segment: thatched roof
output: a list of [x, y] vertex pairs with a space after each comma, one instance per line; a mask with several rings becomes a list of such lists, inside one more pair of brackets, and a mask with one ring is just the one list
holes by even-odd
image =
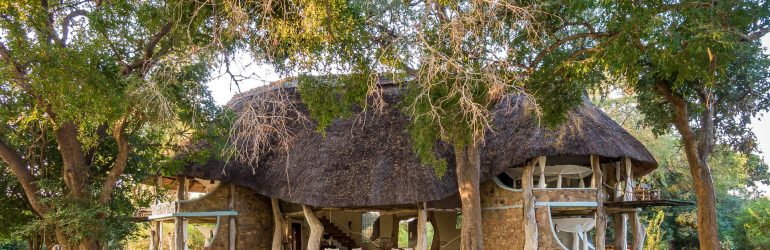
[[509, 95], [495, 107], [494, 130], [486, 136], [482, 156], [483, 169], [496, 174], [509, 167], [523, 165], [525, 161], [537, 156], [563, 156], [559, 160], [588, 165], [588, 155], [598, 155], [604, 157], [604, 161], [617, 160], [623, 157], [632, 158], [634, 176], [642, 176], [657, 168], [657, 162], [647, 149], [635, 138], [606, 114], [584, 97], [583, 105], [578, 106], [568, 113], [566, 121], [553, 128], [549, 128], [539, 120], [532, 110], [533, 105], [520, 96]]
[[[437, 207], [453, 207], [455, 202], [448, 202], [457, 191], [452, 148], [440, 143], [436, 152], [450, 163], [444, 178], [438, 178], [431, 167], [421, 165], [413, 152], [407, 127], [410, 119], [395, 108], [400, 96], [399, 86], [392, 84], [381, 84], [384, 99], [389, 107], [382, 111], [364, 110], [345, 120], [336, 120], [326, 131], [326, 137], [317, 132], [312, 121], [299, 119], [287, 126], [293, 135], [288, 151], [281, 149], [272, 150], [260, 157], [259, 164], [249, 164], [232, 160], [226, 165], [216, 161], [187, 168], [187, 174], [194, 177], [219, 180], [249, 187], [259, 194], [291, 202], [322, 207], [390, 207], [444, 199], [444, 202], [432, 202]], [[494, 132], [488, 133], [482, 152], [482, 178], [487, 179], [500, 173], [507, 167], [519, 166], [530, 158], [541, 155], [586, 156], [594, 153], [608, 158], [631, 157], [635, 164], [635, 172], [646, 173], [656, 166], [656, 162], [642, 144], [589, 102], [573, 111], [568, 122], [554, 130], [538, 127], [535, 117], [524, 111], [525, 107], [517, 97], [509, 96], [495, 109]], [[237, 96], [227, 105], [236, 112], [243, 112], [251, 99], [263, 97], [272, 91], [283, 90], [296, 103], [302, 113], [307, 114], [306, 108], [299, 103], [299, 95], [291, 81], [259, 88]], [[238, 150], [253, 150], [247, 146], [241, 145]]]

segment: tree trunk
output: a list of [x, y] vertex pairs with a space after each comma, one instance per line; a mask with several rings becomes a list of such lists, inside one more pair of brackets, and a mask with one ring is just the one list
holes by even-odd
[[440, 250], [441, 245], [440, 240], [440, 233], [437, 221], [435, 217], [435, 212], [431, 211], [432, 212], [428, 212], [428, 220], [432, 226], [433, 230], [433, 238], [431, 243], [430, 250]]
[[100, 250], [101, 248], [99, 243], [96, 239], [90, 238], [85, 238], [80, 242], [79, 247], [80, 250]]
[[281, 250], [283, 243], [283, 219], [280, 208], [279, 204], [279, 200], [276, 198], [271, 198], [271, 202], [274, 220], [274, 232], [272, 242], [272, 250]]
[[480, 193], [479, 189], [480, 171], [480, 140], [475, 140], [470, 144], [462, 146], [455, 146], [456, 170], [459, 192], [461, 200], [462, 223], [461, 232], [461, 250], [479, 250], [483, 249], [482, 231], [481, 224]]
[[700, 127], [697, 134], [691, 126], [688, 108], [689, 103], [679, 95], [672, 91], [669, 81], [659, 80], [656, 84], [656, 89], [672, 106], [674, 110], [674, 124], [681, 136], [690, 172], [693, 180], [696, 196], [697, 218], [697, 227], [700, 249], [721, 249], [717, 228], [716, 209], [716, 200], [710, 168], [708, 164], [708, 159], [713, 150], [714, 138], [714, 117], [712, 104], [705, 95], [700, 96], [702, 110], [700, 114]]
[[319, 250], [324, 228], [320, 221], [316, 216], [314, 211], [307, 205], [303, 205], [303, 211], [306, 219], [310, 227], [310, 233], [307, 246], [307, 250]]
[[532, 176], [534, 168], [535, 162], [533, 161], [527, 163], [524, 167], [522, 175], [522, 194], [523, 204], [522, 208], [524, 223], [524, 250], [534, 250], [538, 249], [538, 233], [535, 215], [535, 209], [534, 205], [535, 201], [532, 190], [534, 185]]

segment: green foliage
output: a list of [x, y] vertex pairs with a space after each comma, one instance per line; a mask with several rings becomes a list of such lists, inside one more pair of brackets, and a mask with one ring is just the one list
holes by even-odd
[[298, 77], [298, 88], [303, 104], [307, 106], [310, 112], [311, 117], [317, 122], [317, 131], [325, 136], [325, 129], [332, 123], [334, 119], [345, 119], [351, 116], [354, 108], [365, 108], [369, 83], [374, 80], [367, 74], [355, 74], [342, 76], [326, 78], [322, 77], [314, 77], [303, 75]]
[[[146, 207], [152, 197], [136, 186], [158, 173], [169, 173], [168, 157], [190, 139], [216, 134], [222, 136], [220, 117], [225, 117], [214, 104], [203, 83], [207, 81], [215, 58], [209, 45], [213, 38], [213, 25], [191, 13], [195, 10], [188, 1], [21, 1], [0, 3], [0, 106], [0, 140], [21, 157], [40, 190], [35, 196], [44, 202], [47, 212], [39, 214], [33, 212], [25, 200], [19, 204], [17, 199], [24, 196], [17, 183], [5, 182], [7, 190], [1, 198], [4, 202], [3, 215], [17, 216], [18, 220], [9, 220], [0, 231], [0, 239], [27, 239], [40, 236], [55, 240], [53, 232], [60, 229], [74, 245], [85, 238], [108, 242], [117, 242], [131, 234], [135, 226], [126, 220], [140, 207]], [[63, 137], [77, 142], [85, 166], [77, 166], [83, 177], [83, 195], [75, 197], [63, 178], [65, 156], [73, 156], [62, 149], [66, 147], [55, 134], [63, 124], [73, 124], [78, 130]], [[112, 129], [125, 123], [124, 133], [129, 145], [127, 167], [119, 178], [107, 204], [96, 201], [107, 177], [117, 163], [118, 143]], [[5, 160], [0, 162], [0, 173], [7, 177], [13, 177]], [[188, 30], [186, 25], [194, 25], [196, 29]], [[201, 9], [199, 13], [210, 13], [208, 9]]]
[[[709, 162], [713, 172], [717, 201], [717, 226], [725, 249], [748, 249], [747, 244], [751, 241], [738, 218], [744, 213], [746, 207], [756, 199], [761, 199], [755, 183], [768, 182], [767, 165], [758, 155], [740, 153], [725, 145], [717, 147]], [[643, 126], [644, 117], [637, 108], [636, 99], [631, 96], [624, 96], [620, 98], [607, 98], [597, 101], [598, 105], [645, 145], [660, 164], [658, 169], [642, 178], [642, 183], [650, 184], [655, 189], [659, 190], [662, 198], [695, 202], [695, 197], [693, 185], [677, 135], [669, 133], [656, 136], [650, 128]], [[655, 241], [663, 244], [659, 247], [653, 243], [646, 243], [646, 247], [654, 246], [652, 249], [698, 249], [696, 210], [693, 206], [656, 208], [645, 209], [641, 215], [648, 226], [648, 242], [656, 234], [661, 237]], [[665, 217], [659, 218], [660, 213], [664, 213]], [[661, 226], [653, 228], [656, 223]], [[620, 93], [615, 88], [614, 93]]]
[[738, 223], [745, 234], [741, 234], [739, 239], [742, 244], [740, 244], [738, 249], [766, 249], [770, 248], [770, 232], [768, 232], [768, 228], [770, 228], [770, 201], [766, 198], [759, 198], [749, 203], [741, 212], [737, 218]]
[[644, 250], [662, 250], [667, 249], [667, 246], [663, 240], [665, 231], [662, 230], [661, 225], [663, 222], [666, 214], [662, 211], [658, 211], [657, 215], [649, 221], [646, 227], [645, 232], [646, 236], [644, 246]]

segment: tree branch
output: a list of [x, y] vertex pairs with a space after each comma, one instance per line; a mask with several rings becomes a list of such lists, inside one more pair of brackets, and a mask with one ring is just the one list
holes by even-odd
[[21, 156], [1, 139], [0, 140], [0, 157], [9, 167], [20, 183], [31, 206], [36, 213], [41, 216], [45, 214], [47, 210], [40, 200], [39, 192], [39, 188], [36, 184], [34, 178], [29, 170], [25, 165]]
[[529, 66], [530, 71], [534, 70], [537, 66], [547, 54], [555, 50], [562, 45], [568, 42], [580, 39], [587, 38], [592, 38], [596, 39], [604, 37], [609, 37], [614, 35], [611, 33], [602, 32], [604, 33], [582, 33], [568, 36], [558, 40], [545, 49], [539, 52], [535, 58], [532, 61]]
[[119, 177], [123, 174], [126, 167], [130, 149], [127, 137], [125, 131], [127, 124], [127, 120], [125, 117], [117, 121], [112, 131], [112, 134], [117, 143], [118, 149], [118, 154], [114, 164], [105, 180], [99, 196], [99, 202], [103, 204], [107, 204], [111, 197], [111, 193], [116, 185]]
[[125, 75], [132, 73], [136, 69], [144, 67], [153, 57], [155, 52], [155, 48], [163, 37], [170, 32], [174, 24], [173, 22], [168, 22], [162, 27], [160, 31], [153, 35], [153, 36], [147, 44], [145, 49], [144, 54], [141, 58], [134, 62], [128, 65], [123, 69], [121, 73]]
[[69, 13], [63, 20], [62, 27], [62, 33], [60, 41], [62, 47], [65, 47], [68, 39], [69, 28], [72, 21], [75, 17], [82, 16], [83, 16], [89, 13], [87, 11], [79, 9]]

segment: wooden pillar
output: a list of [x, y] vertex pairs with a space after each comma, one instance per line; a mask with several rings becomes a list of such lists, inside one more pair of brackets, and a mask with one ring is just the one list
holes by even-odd
[[595, 240], [594, 245], [596, 249], [605, 249], [606, 227], [606, 218], [603, 206], [603, 202], [605, 201], [603, 191], [604, 190], [603, 183], [603, 176], [601, 168], [600, 163], [599, 157], [595, 155], [591, 155], [590, 159], [593, 172], [593, 182], [596, 186], [596, 196], [597, 204], [595, 217], [596, 221], [595, 229], [596, 228]]
[[417, 244], [414, 250], [427, 250], [428, 245], [427, 238], [427, 220], [426, 203], [419, 203], [417, 213]]
[[535, 199], [532, 192], [533, 184], [533, 173], [535, 161], [529, 161], [524, 167], [522, 177], [522, 189], [523, 207], [525, 239], [524, 250], [534, 250], [538, 249], [538, 233], [535, 215], [535, 205], [534, 207]]
[[644, 227], [639, 218], [639, 211], [635, 211], [631, 213], [631, 222], [633, 239], [632, 246], [632, 250], [642, 250], [644, 246], [645, 236], [645, 231]]
[[310, 207], [306, 205], [302, 205], [303, 209], [304, 215], [310, 227], [310, 234], [307, 245], [307, 250], [319, 250], [323, 232], [324, 228], [320, 221], [317, 217], [315, 213]]
[[[627, 249], [627, 215], [624, 213], [617, 213], [613, 215], [613, 222], [615, 235], [614, 246], [615, 249]], [[621, 162], [618, 162], [615, 167], [615, 185], [613, 185], [616, 190], [613, 201], [625, 201], [625, 191], [624, 182], [622, 178], [623, 173], [621, 165]]]
[[158, 247], [157, 250], [163, 250], [163, 239], [164, 235], [163, 228], [163, 221], [158, 221], [157, 224], [158, 243]]
[[[235, 250], [237, 246], [237, 227], [236, 220], [235, 216], [230, 216], [229, 221], [229, 250]], [[233, 184], [229, 184], [230, 190], [229, 201], [228, 208], [233, 211], [236, 210], [236, 194], [237, 196], [235, 185]]]
[[152, 221], [151, 224], [152, 229], [151, 230], [151, 240], [150, 245], [151, 243], [150, 249], [153, 250], [161, 250], [160, 245], [162, 237], [161, 230], [161, 226], [160, 221]]
[[430, 245], [430, 250], [440, 250], [441, 246], [441, 235], [437, 221], [434, 211], [430, 211], [429, 213], [428, 211], [428, 220], [431, 225], [432, 225], [433, 231], [433, 237], [432, 242]]
[[[642, 250], [644, 244], [645, 234], [644, 227], [639, 218], [639, 211], [635, 211], [630, 214], [630, 220], [632, 235], [632, 250]], [[631, 167], [631, 158], [625, 158], [627, 178], [626, 181], [626, 191], [625, 200], [630, 201], [634, 200], [633, 191], [633, 171]]]
[[272, 242], [272, 250], [281, 250], [283, 245], [283, 217], [280, 208], [279, 200], [276, 198], [271, 198], [271, 202], [274, 221], [274, 232]]
[[[184, 218], [179, 217], [175, 217], [175, 227], [174, 240], [175, 238], [174, 246], [174, 250], [186, 250], [186, 238], [185, 240], [186, 229], [184, 221]], [[176, 209], [178, 212], [179, 206], [179, 202], [183, 201], [187, 199], [187, 181], [185, 176], [177, 176], [177, 200]]]
[[390, 237], [391, 241], [390, 244], [390, 248], [398, 248], [399, 230], [399, 223], [400, 221], [396, 214], [393, 214], [393, 217], [391, 225], [392, 227]]
[[539, 188], [546, 188], [546, 179], [544, 173], [546, 161], [546, 157], [544, 156], [538, 156], [536, 160], [539, 165], [540, 174], [539, 178], [539, 182], [538, 184]]

